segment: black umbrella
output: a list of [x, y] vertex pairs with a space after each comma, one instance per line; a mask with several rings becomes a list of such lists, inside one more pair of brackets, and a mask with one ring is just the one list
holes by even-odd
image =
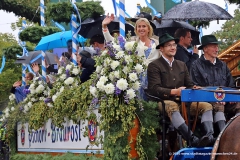
[[[15, 62], [16, 63], [23, 63], [28, 64], [35, 63], [42, 64], [42, 60], [41, 51], [30, 51], [32, 52], [28, 52], [28, 56], [25, 56], [25, 55], [22, 57], [18, 58]], [[49, 52], [45, 52], [45, 58], [48, 64], [57, 64], [54, 58], [55, 56], [54, 54]]]
[[188, 23], [183, 21], [167, 20], [163, 20], [162, 19], [161, 24], [155, 20], [155, 21], [153, 21], [154, 25], [155, 23], [156, 29], [154, 29], [154, 34], [158, 36], [159, 36], [165, 33], [169, 33], [170, 35], [174, 37], [174, 34], [177, 29], [181, 28], [185, 28], [190, 30], [193, 41], [192, 42], [193, 45], [198, 45], [200, 44], [199, 37], [200, 32], [196, 30], [197, 29]]
[[[98, 19], [89, 18], [85, 20], [81, 23], [81, 28], [79, 32], [79, 34], [85, 38], [90, 38], [95, 35], [98, 34], [103, 35], [102, 30], [102, 22], [106, 16], [105, 15], [97, 18]], [[107, 26], [110, 33], [115, 30], [119, 30], [119, 20], [120, 19], [116, 18]], [[125, 27], [125, 31], [127, 35], [128, 31], [131, 31], [131, 36], [133, 36], [135, 35], [134, 30], [134, 26], [127, 22], [126, 21]]]
[[182, 20], [197, 20], [202, 21], [221, 20], [228, 20], [232, 18], [233, 18], [226, 10], [215, 4], [210, 3], [206, 2], [198, 1], [200, 0], [194, 0], [196, 1], [192, 1], [183, 3], [177, 5], [172, 8], [167, 12], [165, 14], [163, 17], [163, 19]]

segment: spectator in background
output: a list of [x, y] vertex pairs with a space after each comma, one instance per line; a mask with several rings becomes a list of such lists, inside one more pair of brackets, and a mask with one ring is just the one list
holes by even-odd
[[95, 50], [100, 49], [101, 51], [105, 49], [104, 38], [102, 35], [98, 34], [94, 35], [93, 37], [91, 37], [90, 41], [90, 45], [92, 45], [92, 46]]
[[17, 104], [18, 103], [22, 101], [26, 98], [27, 94], [24, 90], [24, 89], [28, 89], [29, 87], [29, 82], [33, 79], [34, 75], [30, 72], [29, 72], [27, 73], [26, 74], [25, 78], [26, 82], [26, 85], [24, 86], [20, 86], [22, 85], [22, 81], [20, 80], [15, 82], [12, 87], [10, 92], [14, 94], [15, 94]]
[[191, 45], [192, 40], [191, 35], [191, 34], [190, 30], [183, 28], [179, 28], [181, 29], [176, 30], [174, 37], [179, 39], [179, 41], [177, 45], [177, 51], [175, 56], [173, 57], [177, 60], [179, 60], [185, 63], [187, 67], [189, 72], [190, 72], [190, 68], [192, 64], [195, 60], [199, 58], [198, 51], [197, 47], [195, 45], [193, 49], [193, 54], [187, 50]]
[[94, 72], [96, 68], [95, 67], [95, 62], [91, 57], [91, 53], [87, 52], [89, 51], [84, 50], [79, 53], [81, 54], [77, 54], [77, 60], [78, 66], [82, 68], [83, 70], [82, 69], [82, 74], [80, 76], [81, 83], [83, 83], [88, 80], [90, 79], [90, 75]]

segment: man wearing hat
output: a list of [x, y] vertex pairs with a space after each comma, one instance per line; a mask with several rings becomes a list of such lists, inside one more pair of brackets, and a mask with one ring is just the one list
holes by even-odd
[[[230, 71], [225, 62], [222, 61], [217, 58], [219, 49], [218, 46], [219, 43], [214, 35], [206, 35], [201, 38], [202, 45], [198, 47], [199, 50], [203, 50], [204, 54], [197, 60], [193, 62], [191, 67], [190, 74], [194, 84], [200, 86], [204, 87], [207, 86], [216, 86], [235, 87], [233, 78], [232, 77]], [[224, 107], [225, 103], [212, 103], [213, 107], [214, 114], [214, 118], [202, 123], [203, 127], [205, 128], [207, 133], [212, 132], [213, 132], [213, 120], [216, 125], [217, 125], [218, 131], [219, 132], [224, 128], [226, 119], [225, 120], [224, 111]], [[239, 103], [237, 103], [231, 106], [234, 112], [236, 112], [240, 107]], [[208, 111], [211, 112], [212, 115], [212, 111]]]
[[[147, 72], [148, 80], [148, 92], [152, 95], [163, 99], [166, 106], [166, 111], [173, 125], [181, 134], [186, 141], [188, 137], [188, 127], [186, 124], [179, 111], [181, 91], [186, 88], [191, 88], [195, 87], [190, 79], [187, 67], [184, 62], [174, 59], [175, 53], [176, 55], [176, 50], [178, 39], [175, 39], [166, 33], [159, 37], [159, 44], [156, 48], [162, 52], [162, 56], [158, 59], [152, 62], [148, 66]], [[208, 146], [211, 142], [208, 135], [203, 136], [200, 140], [191, 132], [191, 136], [192, 146], [197, 146], [201, 147]], [[198, 107], [199, 113], [202, 114], [202, 121], [208, 116], [213, 116], [211, 115], [205, 115], [205, 112], [212, 109], [212, 104], [204, 102], [199, 102]], [[196, 114], [197, 103], [192, 103], [190, 107], [191, 107], [191, 114]], [[161, 104], [159, 104], [159, 109], [162, 110]]]

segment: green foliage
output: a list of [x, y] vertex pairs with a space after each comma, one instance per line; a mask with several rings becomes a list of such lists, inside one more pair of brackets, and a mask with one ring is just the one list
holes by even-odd
[[[15, 66], [14, 65], [13, 63], [9, 62], [7, 62], [5, 67], [7, 68], [5, 69], [4, 69], [0, 76], [0, 103], [1, 108], [0, 110], [2, 110], [4, 106], [1, 103], [4, 103], [4, 101], [8, 102], [8, 97], [10, 94], [10, 90], [12, 86], [13, 83], [18, 80], [21, 75], [21, 70], [19, 65]], [[12, 66], [12, 69], [9, 68], [8, 65]]]
[[28, 27], [20, 33], [20, 37], [19, 38], [23, 41], [28, 41], [34, 43], [38, 43], [41, 39], [42, 37], [58, 32], [62, 31], [56, 27], [51, 27], [53, 26], [47, 27], [35, 26], [31, 26], [29, 27]]
[[222, 42], [219, 46], [220, 52], [227, 48], [235, 42], [240, 39], [240, 33], [239, 35], [240, 25], [240, 10], [238, 9], [237, 8], [234, 12], [234, 16], [233, 19], [227, 21], [222, 25], [221, 30], [212, 33], [217, 37], [218, 40]]
[[0, 33], [0, 56], [2, 56], [2, 49], [5, 48], [6, 48], [13, 45], [17, 45], [17, 41], [16, 41], [14, 36], [12, 34], [4, 33]]
[[11, 160], [100, 160], [103, 158], [97, 158], [96, 156], [92, 155], [82, 155], [84, 154], [79, 155], [75, 155], [71, 153], [66, 153], [66, 154], [54, 156], [52, 156], [49, 154], [36, 154], [38, 155], [32, 154], [16, 154], [11, 157]]
[[[16, 15], [22, 17], [26, 17], [26, 19], [31, 20], [34, 22], [40, 23], [40, 15], [38, 11], [36, 14], [36, 11], [38, 8], [40, 4], [40, 1], [38, 0], [1, 0], [0, 5], [0, 9], [8, 12], [12, 12]], [[49, 3], [51, 1], [49, 0], [45, 0], [45, 5]]]
[[195, 27], [199, 28], [201, 26], [205, 28], [209, 27], [210, 23], [209, 21], [189, 21], [190, 24]]
[[230, 2], [228, 3], [235, 4], [233, 3], [240, 4], [240, 0], [227, 0]]
[[[5, 56], [7, 60], [9, 59], [16, 60], [17, 58], [17, 54], [20, 55], [22, 55], [23, 51], [22, 47], [18, 46], [20, 45], [14, 45], [16, 46], [12, 46], [2, 49], [2, 52]], [[28, 46], [26, 47], [28, 51], [32, 51], [35, 49], [31, 47], [33, 46]]]
[[[71, 14], [76, 12], [74, 10], [74, 9], [71, 3], [69, 2], [61, 2], [57, 3], [51, 3], [47, 5], [46, 16], [48, 19], [52, 19], [57, 22], [60, 22], [69, 23], [71, 18]], [[76, 5], [78, 9], [81, 16], [81, 20], [84, 21], [85, 19], [90, 17], [95, 18], [103, 14], [104, 14], [104, 10], [102, 6], [99, 4], [102, 2], [98, 1], [85, 1], [87, 2], [76, 3]]]
[[145, 12], [151, 14], [152, 12], [152, 10], [148, 7], [141, 7], [140, 12]]

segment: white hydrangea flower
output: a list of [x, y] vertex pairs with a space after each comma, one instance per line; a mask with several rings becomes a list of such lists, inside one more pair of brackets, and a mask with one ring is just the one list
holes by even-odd
[[37, 91], [33, 88], [34, 89], [29, 89], [31, 94], [35, 94], [36, 92]]
[[114, 72], [111, 72], [108, 77], [109, 77], [110, 80], [113, 81], [115, 76], [114, 77]]
[[3, 115], [2, 118], [4, 120], [7, 118]]
[[124, 48], [128, 51], [131, 51], [135, 42], [133, 41], [129, 42], [126, 42], [124, 47], [126, 47]]
[[37, 94], [38, 93], [41, 93], [45, 88], [41, 83], [36, 89]]
[[96, 73], [100, 73], [102, 69], [102, 66], [97, 66], [96, 69]]
[[33, 81], [38, 81], [39, 77], [35, 77], [34, 79], [33, 77]]
[[139, 81], [136, 81], [136, 82], [132, 84], [132, 88], [135, 90], [138, 90], [139, 89], [141, 85]]
[[47, 103], [48, 108], [49, 107], [53, 107], [53, 106], [51, 103]]
[[2, 122], [4, 119], [2, 117], [0, 120]]
[[15, 99], [15, 94], [13, 94], [11, 93], [9, 97], [9, 100], [12, 101]]
[[16, 109], [13, 107], [11, 107], [11, 111], [14, 111]]
[[118, 69], [117, 71], [114, 71], [114, 76], [115, 78], [119, 78], [120, 77], [120, 73]]
[[73, 83], [74, 82], [74, 78], [73, 77], [69, 77], [63, 82], [67, 85], [69, 85]]
[[72, 71], [72, 72], [74, 75], [78, 75], [80, 71], [77, 67], [74, 67]]
[[28, 102], [27, 105], [30, 107], [28, 108], [32, 107], [32, 102]]
[[45, 97], [40, 97], [39, 100], [44, 101], [45, 99]]
[[140, 64], [136, 64], [135, 68], [133, 69], [135, 69], [137, 73], [142, 73], [143, 71], [143, 66]]
[[127, 80], [122, 78], [118, 80], [116, 85], [119, 89], [123, 91], [127, 89], [128, 85]]
[[129, 99], [134, 99], [132, 98], [136, 97], [136, 96], [135, 92], [132, 88], [127, 90], [127, 94]]
[[35, 85], [33, 84], [32, 83], [29, 87], [29, 90], [34, 89], [35, 89]]
[[133, 62], [133, 61], [130, 55], [126, 55], [124, 58], [127, 63], [128, 64], [132, 62]]
[[103, 68], [100, 73], [100, 75], [104, 75], [105, 73], [105, 69]]
[[39, 80], [41, 81], [38, 81], [38, 84], [43, 84], [43, 81]]
[[64, 87], [63, 85], [60, 89], [60, 93], [62, 93], [64, 91]]
[[105, 90], [106, 94], [113, 94], [115, 89], [114, 85], [111, 83], [107, 84], [104, 88], [104, 92]]
[[44, 90], [43, 94], [46, 96], [48, 96], [48, 91]]
[[111, 59], [110, 58], [106, 58], [104, 61], [104, 66], [106, 67], [110, 65], [111, 63]]
[[104, 85], [108, 80], [109, 79], [105, 76], [101, 76], [99, 80], [101, 83], [102, 81]]
[[56, 100], [57, 96], [55, 95], [53, 95], [52, 98], [53, 102]]
[[5, 117], [8, 118], [9, 116], [9, 112], [7, 112], [6, 114], [5, 112]]
[[112, 61], [112, 63], [110, 65], [112, 70], [115, 70], [119, 65], [120, 64], [119, 61]]
[[97, 88], [92, 86], [90, 86], [90, 93], [95, 97], [97, 97]]
[[65, 69], [61, 66], [60, 68], [59, 66], [58, 73], [58, 74], [62, 74], [64, 70]]
[[104, 91], [104, 82], [100, 81], [98, 81], [96, 85], [96, 86], [99, 90]]
[[121, 49], [120, 45], [113, 44], [115, 45], [111, 45], [118, 51], [121, 51]]
[[128, 74], [130, 70], [126, 65], [123, 69], [123, 72], [126, 74]]
[[120, 51], [116, 54], [115, 58], [117, 59], [121, 59], [120, 58], [124, 57], [124, 51]]
[[60, 94], [60, 92], [56, 92], [58, 93], [54, 94], [58, 97]]
[[135, 73], [129, 73], [129, 76], [128, 76], [131, 81], [135, 82], [138, 78], [137, 74]]
[[72, 69], [72, 65], [70, 64], [69, 64], [65, 67], [67, 68], [65, 69], [70, 71]]
[[8, 113], [10, 112], [8, 111], [10, 111], [8, 107], [5, 109], [5, 114]]
[[24, 111], [25, 113], [28, 112], [29, 108], [28, 105], [25, 105], [24, 107]]
[[65, 80], [67, 76], [65, 75], [67, 74], [62, 74], [60, 77], [61, 80]]
[[101, 56], [105, 56], [108, 52], [109, 51], [105, 50], [101, 53]]
[[34, 102], [37, 100], [33, 97], [32, 99], [31, 97], [31, 101]]

